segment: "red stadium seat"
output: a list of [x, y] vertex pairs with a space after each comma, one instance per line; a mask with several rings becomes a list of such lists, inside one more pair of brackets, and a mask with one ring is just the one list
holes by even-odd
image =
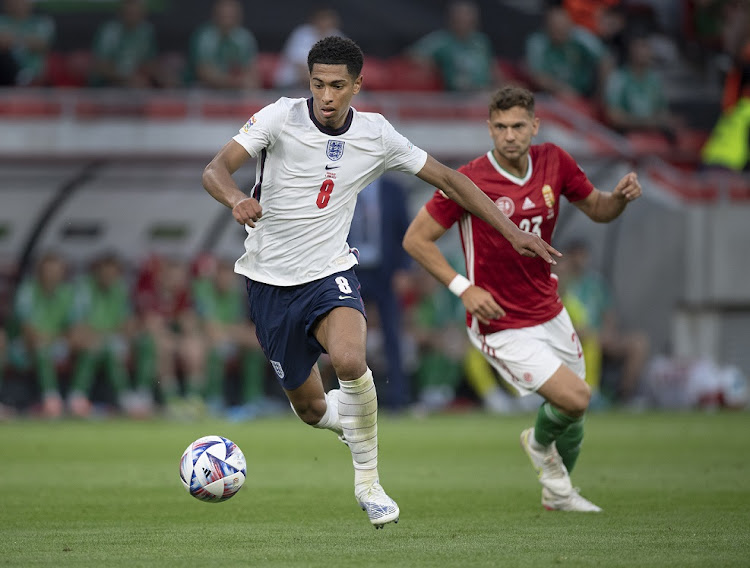
[[265, 89], [270, 89], [274, 87], [275, 77], [279, 65], [280, 55], [276, 53], [266, 52], [262, 52], [257, 55], [256, 61], [261, 87]]
[[438, 71], [433, 66], [421, 64], [407, 57], [393, 57], [387, 61], [388, 73], [390, 77], [389, 86], [389, 90], [400, 91], [436, 92], [443, 90], [443, 83]]

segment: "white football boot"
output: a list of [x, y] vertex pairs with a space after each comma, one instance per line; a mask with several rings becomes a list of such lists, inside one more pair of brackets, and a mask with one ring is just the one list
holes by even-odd
[[553, 494], [560, 497], [568, 497], [573, 491], [569, 475], [560, 455], [557, 450], [554, 442], [544, 450], [540, 451], [534, 449], [530, 444], [530, 440], [534, 433], [534, 427], [522, 431], [520, 438], [520, 442], [522, 447], [529, 457], [534, 468], [537, 472], [540, 483]]
[[391, 522], [398, 523], [400, 512], [399, 508], [395, 501], [388, 496], [380, 485], [376, 480], [363, 494], [357, 496], [357, 500], [362, 510], [366, 511], [372, 525], [377, 529], [381, 529], [386, 524]]
[[577, 488], [574, 488], [568, 496], [559, 496], [554, 494], [546, 488], [542, 488], [542, 504], [546, 510], [550, 510], [574, 512], [602, 512], [602, 509], [580, 495]]

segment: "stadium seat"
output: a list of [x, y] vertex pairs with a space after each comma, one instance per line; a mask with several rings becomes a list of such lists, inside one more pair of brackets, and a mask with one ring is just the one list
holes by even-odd
[[270, 89], [274, 88], [275, 78], [276, 72], [279, 65], [280, 55], [276, 53], [268, 52], [262, 52], [257, 55], [256, 62], [259, 77], [262, 89]]
[[438, 72], [434, 67], [420, 64], [409, 58], [404, 56], [397, 56], [387, 60], [387, 72], [390, 78], [388, 85], [388, 90], [399, 91], [436, 92], [443, 90], [443, 85], [442, 80]]

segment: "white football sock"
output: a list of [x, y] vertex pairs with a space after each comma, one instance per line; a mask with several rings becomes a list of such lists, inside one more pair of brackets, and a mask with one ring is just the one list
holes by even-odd
[[355, 492], [358, 496], [369, 488], [378, 479], [377, 462], [378, 449], [377, 430], [377, 396], [371, 370], [368, 368], [364, 375], [357, 379], [350, 381], [339, 381], [340, 386], [339, 403], [339, 415], [345, 438], [351, 450], [355, 472]]
[[326, 402], [327, 407], [325, 413], [318, 423], [314, 424], [314, 428], [324, 429], [328, 429], [334, 432], [339, 436], [343, 435], [343, 432], [338, 410], [338, 399], [339, 391], [334, 392], [333, 390], [325, 394]]

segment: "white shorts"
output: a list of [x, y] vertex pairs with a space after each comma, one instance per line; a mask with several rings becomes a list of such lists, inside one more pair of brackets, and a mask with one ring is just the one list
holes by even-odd
[[471, 342], [485, 357], [501, 376], [523, 396], [536, 392], [559, 368], [563, 363], [585, 381], [585, 364], [580, 342], [567, 312], [564, 308], [555, 318], [539, 325], [525, 328], [504, 330], [487, 335], [482, 335], [470, 329], [467, 330]]

